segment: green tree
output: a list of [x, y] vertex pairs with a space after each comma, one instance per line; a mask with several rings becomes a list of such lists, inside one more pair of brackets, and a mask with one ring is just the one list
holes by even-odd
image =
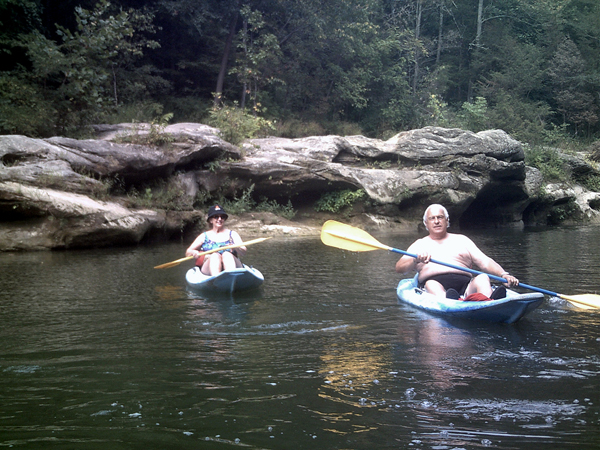
[[362, 123], [370, 134], [376, 134], [383, 129], [396, 128], [402, 123], [407, 123], [410, 115], [410, 89], [406, 53], [413, 50], [414, 42], [406, 29], [391, 22], [388, 3], [380, 0], [370, 0], [351, 6], [344, 0], [318, 1], [285, 0], [285, 12], [277, 16], [277, 34], [284, 57], [284, 61], [278, 72], [284, 83], [272, 87], [271, 92], [275, 101], [287, 107], [282, 113], [318, 119], [322, 123], [348, 121]]
[[11, 60], [6, 56], [11, 55], [13, 49], [20, 34], [27, 33], [37, 29], [41, 28], [41, 7], [39, 3], [33, 0], [0, 0], [0, 52], [3, 56], [0, 70], [6, 70], [13, 67], [8, 66]]
[[591, 127], [598, 122], [598, 111], [593, 92], [588, 86], [585, 62], [578, 48], [572, 40], [565, 38], [559, 45], [551, 62], [548, 74], [552, 83], [557, 110], [562, 116], [564, 122], [568, 122], [574, 125], [576, 131], [585, 126]]
[[278, 66], [281, 55], [281, 51], [276, 36], [266, 30], [266, 23], [260, 11], [252, 10], [247, 4], [240, 9], [243, 22], [243, 26], [238, 35], [238, 47], [240, 51], [235, 66], [231, 72], [237, 74], [242, 86], [241, 109], [246, 108], [246, 96], [249, 95], [253, 103], [253, 110], [256, 115], [260, 106], [258, 100], [259, 91], [268, 84], [280, 81], [273, 74], [272, 68]]
[[[69, 134], [82, 130], [85, 126], [106, 118], [118, 105], [119, 80], [117, 76], [118, 71], [125, 77], [125, 72], [133, 73], [132, 59], [140, 56], [145, 48], [156, 48], [156, 43], [146, 39], [136, 39], [133, 23], [146, 24], [145, 31], [153, 31], [149, 25], [150, 17], [133, 11], [120, 11], [116, 14], [109, 13], [110, 3], [102, 0], [93, 11], [75, 7], [76, 28], [74, 32], [62, 26], [56, 26], [60, 42], [53, 41], [37, 30], [22, 37], [21, 41], [29, 60], [30, 70], [20, 68], [3, 76], [2, 89], [2, 108], [9, 118], [24, 116], [29, 108], [33, 117], [37, 116], [36, 108], [40, 108], [47, 114], [43, 119], [48, 123], [30, 124], [24, 131], [33, 134], [47, 134], [51, 127], [54, 132]], [[1, 126], [13, 132], [19, 132], [20, 126], [15, 120], [5, 119]]]
[[212, 100], [214, 106], [218, 106], [224, 97], [233, 97], [239, 93], [235, 75], [229, 75], [229, 67], [234, 57], [235, 50], [233, 42], [239, 28], [239, 1], [205, 0], [156, 0], [157, 20], [161, 27], [159, 34], [162, 50], [156, 57], [155, 61], [174, 88], [174, 94], [163, 101], [174, 106], [176, 114], [194, 115], [201, 113], [197, 105], [207, 100]]
[[[113, 0], [117, 7], [89, 8], [95, 0], [0, 0], [0, 52], [9, 56], [0, 61], [0, 126], [4, 130], [37, 130], [37, 134], [73, 129], [104, 118], [117, 109], [124, 116], [132, 102], [175, 112], [175, 120], [205, 121], [212, 103], [222, 100], [264, 104], [263, 113], [311, 133], [341, 133], [346, 129], [383, 138], [405, 129], [433, 123], [456, 124], [459, 118], [475, 127], [500, 127], [522, 139], [533, 140], [561, 120], [569, 124], [571, 132], [591, 135], [599, 130], [597, 92], [600, 86], [600, 2], [593, 0], [327, 0]], [[154, 6], [155, 16], [145, 9], [133, 14], [127, 7]], [[575, 45], [571, 50], [560, 47], [565, 36]], [[60, 23], [58, 40], [50, 31], [56, 22]], [[485, 115], [477, 99], [485, 99]], [[159, 50], [150, 35], [162, 44]]]

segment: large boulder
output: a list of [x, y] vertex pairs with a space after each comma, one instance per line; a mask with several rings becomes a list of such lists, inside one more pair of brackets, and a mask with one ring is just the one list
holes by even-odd
[[0, 250], [11, 250], [88, 247], [95, 246], [133, 244], [140, 242], [150, 229], [163, 227], [167, 224], [164, 214], [149, 210], [131, 211], [115, 203], [98, 201], [84, 195], [49, 189], [43, 189], [12, 182], [0, 182], [0, 205], [11, 207], [14, 213], [21, 215], [21, 220], [0, 221]]
[[[378, 208], [389, 212], [395, 210], [404, 217], [414, 218], [422, 214], [425, 205], [434, 201], [446, 204], [456, 217], [460, 216], [478, 199], [483, 205], [488, 196], [496, 203], [517, 204], [521, 213], [524, 208], [523, 199], [530, 198], [526, 185], [527, 173], [521, 144], [502, 131], [496, 130], [474, 133], [462, 130], [427, 127], [422, 129], [401, 133], [386, 141], [357, 136], [343, 137], [332, 136], [297, 139], [270, 138], [249, 140], [242, 145], [245, 155], [242, 160], [229, 163], [222, 170], [222, 175], [237, 181], [233, 183], [238, 188], [254, 183], [256, 192], [271, 198], [291, 198], [301, 203], [303, 197], [311, 200], [319, 197], [323, 191], [362, 188], [376, 204], [393, 208]], [[503, 222], [520, 221], [519, 214], [504, 214], [495, 218]], [[207, 175], [198, 173], [199, 184]]]
[[[264, 197], [285, 204], [291, 200], [295, 208], [310, 211], [324, 192], [362, 189], [367, 195], [357, 208], [344, 211], [346, 220], [369, 226], [416, 225], [428, 203], [442, 203], [449, 208], [454, 223], [462, 226], [545, 224], [557, 209], [579, 221], [597, 221], [600, 195], [580, 186], [546, 185], [539, 171], [525, 165], [522, 145], [500, 129], [477, 133], [456, 129], [429, 127], [401, 133], [386, 141], [357, 136], [323, 136], [298, 139], [268, 138], [249, 140], [236, 147], [222, 140], [217, 129], [205, 125], [184, 123], [172, 125], [158, 131], [148, 124], [97, 125], [97, 139], [79, 140], [60, 137], [34, 139], [23, 136], [0, 136], [0, 250], [82, 247], [133, 244], [149, 239], [167, 239], [204, 222], [203, 213], [192, 208], [195, 199], [222, 196], [233, 198], [251, 192], [257, 201]], [[177, 192], [178, 198], [163, 208], [134, 207], [124, 192], [147, 192], [150, 200], [159, 184], [164, 190]], [[305, 233], [307, 229], [263, 215], [249, 221], [266, 232]], [[582, 176], [597, 175], [596, 169], [580, 158], [572, 157], [564, 159], [573, 172]]]

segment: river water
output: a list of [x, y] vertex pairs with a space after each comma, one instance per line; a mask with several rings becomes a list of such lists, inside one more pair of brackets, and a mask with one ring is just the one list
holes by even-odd
[[[262, 270], [266, 280], [260, 292], [232, 297], [208, 298], [185, 288], [184, 275], [189, 263], [161, 271], [152, 267], [182, 257], [187, 243], [80, 251], [0, 254], [0, 447], [31, 449], [376, 449], [599, 449], [600, 441], [600, 311], [578, 311], [563, 300], [548, 297], [542, 306], [516, 324], [450, 323], [396, 302], [395, 287], [401, 277], [392, 270], [399, 255], [385, 251], [352, 253], [324, 246], [317, 237], [278, 237], [250, 247], [245, 262]], [[469, 231], [470, 238], [525, 283], [565, 294], [592, 293], [600, 291], [600, 228], [584, 227], [538, 231], [494, 230]], [[418, 234], [375, 235], [382, 243], [405, 250]], [[263, 236], [242, 236], [247, 240]]]

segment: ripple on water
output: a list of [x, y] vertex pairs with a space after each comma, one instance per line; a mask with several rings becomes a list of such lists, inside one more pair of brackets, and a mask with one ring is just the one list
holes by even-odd
[[519, 361], [526, 362], [529, 366], [529, 370], [524, 370], [519, 376], [524, 378], [529, 377], [533, 377], [547, 379], [551, 380], [573, 378], [578, 379], [583, 379], [595, 377], [600, 374], [600, 358], [595, 355], [586, 355], [582, 357], [554, 356], [544, 356], [543, 352], [521, 350], [517, 352], [504, 350], [498, 350], [477, 355], [470, 357], [474, 360], [484, 361], [488, 363], [492, 362], [509, 364], [513, 365]]
[[496, 421], [507, 419], [523, 422], [539, 419], [548, 425], [548, 417], [560, 418], [568, 420], [585, 413], [585, 407], [577, 403], [562, 401], [529, 401], [516, 399], [504, 400], [501, 401], [492, 399], [469, 399], [456, 401], [454, 404], [438, 408], [441, 412], [458, 414], [462, 415], [467, 414], [472, 417], [479, 417], [492, 418]]
[[36, 372], [42, 368], [38, 365], [19, 365], [15, 366], [10, 366], [3, 369], [3, 372], [10, 372], [20, 374], [32, 374]]
[[202, 335], [208, 334], [213, 335], [242, 336], [265, 336], [292, 335], [296, 334], [300, 335], [313, 333], [345, 331], [352, 327], [348, 324], [337, 321], [321, 321], [317, 322], [307, 321], [290, 321], [286, 322], [267, 324], [261, 324], [254, 326], [242, 326], [239, 324], [226, 324], [214, 322], [203, 322], [199, 324], [207, 329], [196, 330], [195, 333]]

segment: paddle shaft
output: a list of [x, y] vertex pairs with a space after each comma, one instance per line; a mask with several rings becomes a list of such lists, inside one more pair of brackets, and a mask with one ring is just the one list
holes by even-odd
[[[250, 245], [256, 243], [261, 242], [270, 238], [271, 237], [265, 238], [258, 238], [250, 241], [244, 242], [237, 244], [232, 244], [220, 247], [199, 253], [198, 257], [210, 254], [224, 250], [238, 248], [244, 246]], [[166, 268], [174, 267], [182, 262], [195, 258], [195, 256], [189, 256], [167, 263], [159, 265], [154, 267], [155, 269]]]
[[[477, 275], [483, 274], [495, 280], [503, 283], [507, 283], [507, 280], [499, 276], [494, 275], [472, 269], [432, 259], [431, 258], [430, 262], [467, 272]], [[533, 286], [522, 283], [518, 283], [520, 287], [552, 296], [557, 297], [562, 297], [560, 294], [547, 290]], [[389, 247], [388, 249], [393, 252], [405, 255], [416, 259], [419, 256], [399, 249]]]

